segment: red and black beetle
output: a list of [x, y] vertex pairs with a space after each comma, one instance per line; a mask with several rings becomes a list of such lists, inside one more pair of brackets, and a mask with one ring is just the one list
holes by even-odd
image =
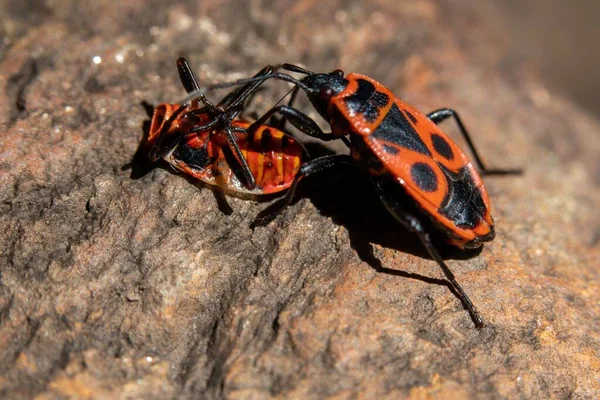
[[[277, 193], [289, 188], [299, 170], [304, 150], [302, 146], [290, 136], [274, 127], [262, 125], [250, 136], [245, 130], [250, 127], [250, 123], [236, 118], [230, 123], [236, 145], [240, 148], [241, 153], [254, 179], [254, 185], [250, 189], [243, 179], [242, 167], [231, 151], [227, 137], [223, 130], [211, 129], [200, 131], [192, 131], [194, 124], [171, 151], [162, 157], [174, 168], [209, 185], [217, 186], [228, 193], [233, 192], [248, 195], [261, 195]], [[177, 112], [183, 106], [175, 104], [160, 104], [155, 109], [151, 124], [148, 142], [152, 144], [160, 133], [170, 135], [178, 135], [183, 126], [173, 116], [186, 115]], [[194, 114], [197, 119], [196, 125], [206, 125], [208, 116], [204, 114]], [[167, 123], [171, 128], [163, 129]]]
[[[516, 170], [492, 170], [485, 168], [458, 114], [450, 109], [444, 108], [426, 115], [394, 96], [390, 90], [375, 80], [363, 75], [351, 73], [346, 76], [340, 69], [329, 73], [315, 73], [292, 64], [282, 64], [282, 69], [306, 75], [299, 80], [287, 74], [275, 71], [259, 77], [209, 86], [207, 90], [275, 78], [296, 84], [290, 103], [272, 108], [247, 129], [250, 134], [274, 114], [278, 113], [304, 134], [326, 141], [341, 139], [349, 146], [351, 155], [331, 155], [311, 160], [302, 165], [282, 206], [290, 204], [299, 179], [341, 163], [356, 162], [368, 170], [381, 200], [392, 216], [403, 225], [416, 234], [431, 256], [439, 265], [478, 329], [484, 325], [483, 319], [434, 246], [420, 216], [429, 218], [449, 243], [460, 248], [477, 248], [495, 237], [494, 224], [491, 216], [489, 199], [480, 175], [520, 173]], [[315, 122], [305, 114], [291, 106], [299, 89], [303, 90], [320, 115], [329, 122], [331, 133], [324, 133]], [[479, 173], [471, 161], [437, 125], [449, 117], [454, 118], [474, 157]], [[399, 190], [412, 200], [419, 210], [419, 214], [408, 213], [395, 193]], [[262, 222], [267, 222], [273, 217], [269, 214]]]
[[[248, 134], [249, 122], [237, 119], [237, 115], [243, 110], [245, 100], [259, 87], [260, 82], [253, 82], [227, 95], [218, 105], [214, 106], [203, 95], [193, 99], [189, 105], [167, 104], [160, 104], [154, 110], [149, 132], [148, 145], [152, 146], [149, 156], [152, 161], [163, 158], [175, 169], [183, 172], [205, 183], [219, 187], [228, 192], [234, 192], [249, 195], [259, 195], [277, 193], [289, 188], [300, 167], [304, 150], [302, 146], [290, 136], [278, 129], [267, 125], [254, 126], [252, 133]], [[198, 83], [186, 60], [180, 57], [177, 64], [181, 80], [188, 93], [198, 89]], [[266, 67], [257, 76], [273, 71], [271, 67]], [[200, 108], [198, 100], [204, 102], [204, 107]]]

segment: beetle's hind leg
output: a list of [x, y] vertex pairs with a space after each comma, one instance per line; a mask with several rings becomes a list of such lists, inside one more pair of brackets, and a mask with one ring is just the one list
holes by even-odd
[[320, 157], [302, 164], [284, 198], [274, 203], [259, 213], [256, 219], [249, 225], [253, 229], [258, 226], [262, 226], [266, 225], [270, 222], [286, 207], [292, 202], [299, 182], [302, 178], [321, 172], [335, 166], [352, 163], [351, 156], [340, 154]]
[[430, 255], [440, 267], [451, 285], [451, 289], [461, 302], [470, 315], [477, 329], [481, 329], [484, 325], [483, 319], [473, 303], [457, 281], [453, 273], [445, 263], [433, 244], [428, 233], [424, 228], [421, 222], [414, 216], [406, 212], [400, 204], [391, 196], [387, 194], [382, 185], [381, 180], [377, 179], [372, 180], [382, 202], [388, 211], [393, 217], [410, 231], [416, 234]]
[[447, 119], [453, 117], [461, 133], [465, 139], [469, 148], [473, 155], [478, 168], [483, 175], [507, 175], [522, 174], [522, 169], [490, 169], [485, 166], [475, 147], [473, 142], [469, 134], [457, 112], [452, 109], [446, 108], [442, 108], [427, 114], [428, 118], [437, 125]]

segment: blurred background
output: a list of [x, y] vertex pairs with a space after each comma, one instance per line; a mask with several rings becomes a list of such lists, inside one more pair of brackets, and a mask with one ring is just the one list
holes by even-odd
[[[499, 33], [511, 38], [510, 48], [515, 60], [528, 59], [534, 68], [533, 72], [541, 75], [549, 89], [558, 90], [570, 96], [595, 114], [600, 116], [600, 97], [598, 93], [600, 86], [600, 47], [597, 43], [600, 33], [600, 25], [597, 20], [600, 10], [600, 3], [596, 0], [579, 0], [575, 2], [552, 0], [484, 0], [475, 8], [482, 14], [475, 17], [471, 15], [465, 18], [478, 18], [473, 22], [492, 25]], [[60, 1], [22, 0], [2, 0], [0, 4], [0, 12], [10, 15], [0, 27], [0, 57], [13, 38], [20, 36], [27, 27], [34, 27], [49, 17], [71, 18], [65, 8], [65, 15], [60, 15]], [[135, 1], [130, 3], [147, 3], [149, 7], [158, 7], [161, 15], [156, 20], [167, 19], [170, 13], [186, 2], [173, 2], [166, 8], [151, 0], [144, 2]], [[252, 18], [253, 11], [265, 6], [259, 1], [225, 1], [229, 7], [235, 4], [244, 5], [239, 8], [239, 13], [249, 13]], [[83, 9], [92, 9], [96, 6], [81, 6], [81, 21], [69, 21], [91, 32], [96, 29], [89, 26], [94, 24], [107, 25], [99, 21], [93, 22]], [[314, 7], [313, 1], [283, 1], [276, 3], [278, 8], [299, 10]], [[198, 9], [215, 15], [215, 4], [199, 1]], [[385, 1], [373, 3], [373, 10], [382, 9]], [[460, 15], [448, 15], [450, 25], [454, 25], [454, 19], [461, 19]], [[410, 7], [426, 8], [426, 2], [417, 2]], [[445, 1], [444, 6], [450, 10], [454, 1]], [[229, 31], [234, 32], [241, 28], [232, 26]], [[461, 9], [457, 2], [454, 8]], [[498, 42], [489, 44], [497, 47]], [[130, 4], [127, 8], [136, 8]], [[137, 22], [143, 26], [143, 21]]]
[[496, 24], [498, 29], [507, 29], [512, 39], [512, 45], [515, 56], [527, 58], [533, 62], [548, 87], [555, 90], [560, 90], [593, 112], [596, 116], [600, 116], [600, 47], [598, 43], [600, 36], [600, 24], [597, 19], [600, 14], [600, 2], [593, 0], [579, 0], [575, 2], [552, 0], [530, 0], [524, 1], [514, 0], [500, 1], [496, 0], [491, 2], [498, 10], [497, 16], [491, 15], [490, 21]]

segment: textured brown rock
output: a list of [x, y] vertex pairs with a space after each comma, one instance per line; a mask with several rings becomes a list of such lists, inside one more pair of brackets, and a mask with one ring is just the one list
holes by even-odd
[[[46, 3], [46, 7], [27, 7], [14, 0], [0, 5], [0, 152], [0, 394], [4, 397], [204, 397], [211, 398], [318, 397], [367, 397], [596, 398], [600, 395], [599, 270], [599, 123], [569, 102], [547, 91], [522, 62], [508, 58], [508, 39], [488, 27], [490, 9], [478, 2], [441, 1], [303, 2], [203, 2], [165, 6], [163, 2], [130, 1], [117, 8], [112, 1]], [[423, 110], [447, 106], [459, 109], [491, 166], [526, 166], [523, 178], [487, 178], [499, 236], [478, 255], [448, 261], [489, 324], [480, 332], [441, 280], [437, 266], [426, 257], [413, 237], [390, 222], [365, 183], [342, 171], [303, 184], [303, 197], [267, 227], [251, 231], [247, 226], [265, 205], [229, 197], [232, 215], [221, 213], [212, 193], [161, 167], [143, 176], [138, 159], [133, 172], [126, 168], [141, 140], [147, 116], [141, 102], [175, 101], [183, 95], [173, 63], [178, 55], [187, 55], [202, 81], [221, 81], [249, 75], [268, 62], [300, 62], [317, 71], [338, 67], [371, 75]], [[272, 105], [285, 85], [275, 84], [253, 100], [260, 110]], [[378, 261], [392, 272], [375, 272]]]

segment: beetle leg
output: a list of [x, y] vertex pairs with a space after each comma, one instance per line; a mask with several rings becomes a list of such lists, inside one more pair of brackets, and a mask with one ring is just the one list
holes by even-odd
[[[265, 80], [259, 80], [251, 81], [242, 87], [237, 89], [226, 96], [219, 104], [219, 108], [225, 108], [232, 111], [227, 112], [225, 116], [222, 111], [219, 111], [219, 116], [224, 126], [224, 130], [228, 139], [229, 144], [240, 164], [244, 180], [248, 189], [253, 190], [256, 186], [256, 182], [251, 170], [236, 141], [232, 133], [231, 121], [240, 113], [245, 102], [259, 87]], [[256, 78], [266, 76], [273, 72], [274, 67], [267, 65], [253, 77]], [[233, 131], [246, 131], [239, 129], [233, 128]]]
[[217, 106], [208, 100], [202, 91], [195, 76], [192, 71], [186, 59], [182, 57], [177, 60], [177, 65], [180, 79], [187, 93], [192, 93], [197, 94], [197, 96], [210, 111], [219, 114], [223, 108], [236, 107], [242, 105], [247, 99], [251, 95], [255, 92], [262, 83], [264, 83], [268, 76], [274, 72], [274, 67], [269, 64], [251, 78], [252, 80], [241, 87], [234, 90], [225, 96]]
[[250, 126], [248, 130], [251, 134], [267, 121], [271, 116], [277, 113], [281, 114], [284, 117], [296, 128], [307, 135], [323, 141], [331, 141], [339, 138], [329, 133], [323, 132], [319, 126], [309, 117], [307, 115], [296, 109], [285, 105], [281, 105], [272, 108]]
[[189, 93], [199, 89], [200, 88], [196, 78], [191, 69], [188, 62], [185, 58], [182, 57], [177, 60], [177, 66], [180, 78], [186, 92]]
[[497, 175], [520, 174], [524, 171], [520, 169], [490, 169], [486, 168], [479, 155], [469, 134], [457, 112], [448, 108], [443, 108], [432, 112], [427, 115], [428, 118], [437, 125], [448, 118], [452, 117], [454, 118], [461, 133], [465, 139], [475, 159], [477, 166], [483, 175]]
[[261, 70], [251, 79], [258, 78], [266, 78], [249, 82], [245, 85], [226, 96], [218, 105], [222, 107], [233, 108], [241, 106], [251, 95], [255, 93], [258, 89], [266, 80], [270, 74], [274, 71], [274, 66], [268, 65]]
[[[197, 81], [188, 63], [184, 58], [180, 58], [177, 62], [178, 69], [181, 80], [185, 90], [189, 93], [195, 92], [211, 114], [215, 115], [215, 118], [203, 126], [197, 126], [192, 128], [190, 132], [202, 131], [214, 126], [219, 122], [223, 125], [224, 130], [231, 148], [240, 164], [244, 180], [248, 189], [254, 189], [256, 184], [255, 179], [242, 152], [233, 135], [231, 125], [232, 120], [239, 114], [245, 102], [258, 88], [266, 79], [253, 80], [248, 82], [243, 86], [233, 91], [225, 96], [218, 106], [213, 105], [203, 94]], [[265, 77], [273, 73], [274, 67], [267, 65], [252, 78], [260, 78]]]
[[223, 128], [228, 139], [230, 147], [234, 152], [236, 158], [240, 164], [244, 179], [246, 183], [247, 188], [251, 190], [255, 188], [256, 182], [245, 157], [244, 157], [240, 148], [234, 136], [232, 131], [231, 126], [227, 125]]
[[485, 322], [468, 296], [457, 281], [453, 273], [436, 250], [427, 232], [420, 221], [414, 216], [406, 212], [393, 197], [387, 195], [381, 184], [381, 180], [372, 180], [375, 186], [382, 202], [388, 211], [393, 217], [410, 231], [416, 234], [430, 255], [437, 263], [450, 283], [453, 290], [465, 308], [469, 313], [477, 329], [481, 329]]
[[324, 141], [330, 141], [339, 139], [343, 141], [346, 146], [350, 148], [350, 141], [344, 136], [336, 136], [330, 133], [326, 133], [317, 125], [315, 121], [302, 112], [286, 105], [280, 105], [282, 106], [273, 107], [247, 129], [251, 135], [274, 114], [279, 113], [296, 128], [308, 136]]
[[258, 226], [264, 226], [270, 222], [286, 207], [292, 202], [299, 182], [302, 178], [318, 173], [335, 166], [352, 163], [352, 158], [348, 155], [339, 154], [335, 155], [324, 156], [314, 159], [302, 164], [293, 181], [285, 197], [260, 212], [256, 219], [249, 225], [253, 229]]
[[[301, 114], [298, 117], [304, 121], [297, 123], [305, 125], [306, 119], [310, 119], [310, 118], [296, 109], [292, 107], [296, 99], [300, 89], [297, 85], [293, 90], [289, 101], [286, 109], [279, 111], [281, 118], [278, 123], [276, 127], [280, 130], [285, 131], [285, 125], [290, 114], [291, 114], [289, 110], [293, 110], [297, 114]], [[315, 132], [314, 127], [310, 132], [303, 130], [296, 125], [291, 121], [290, 122], [304, 133], [310, 136], [326, 141], [330, 140], [339, 139], [349, 148], [352, 147], [348, 138], [344, 136], [332, 138], [330, 136], [330, 132], [329, 134], [322, 132], [318, 126], [315, 127], [318, 129], [316, 137], [314, 133]], [[322, 138], [324, 137], [320, 135], [327, 135], [327, 138]], [[315, 122], [311, 120], [311, 122]]]
[[[181, 82], [185, 89], [187, 93], [198, 91], [200, 88], [196, 79], [186, 59], [182, 57], [177, 60], [177, 66]], [[212, 112], [219, 112], [216, 106], [206, 98], [204, 94], [199, 91], [197, 98]]]

